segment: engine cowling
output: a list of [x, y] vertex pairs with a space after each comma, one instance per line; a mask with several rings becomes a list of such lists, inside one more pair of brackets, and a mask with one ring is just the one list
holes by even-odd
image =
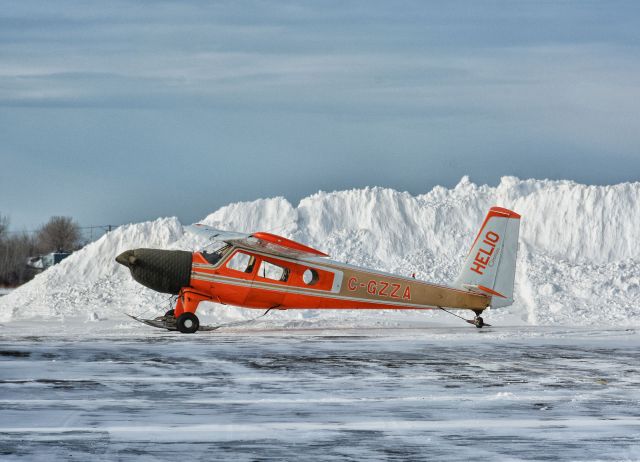
[[141, 248], [133, 250], [127, 250], [116, 257], [117, 262], [129, 268], [132, 276], [137, 282], [155, 291], [171, 294], [178, 294], [181, 288], [189, 286], [191, 278], [192, 253], [187, 251], [152, 249]]

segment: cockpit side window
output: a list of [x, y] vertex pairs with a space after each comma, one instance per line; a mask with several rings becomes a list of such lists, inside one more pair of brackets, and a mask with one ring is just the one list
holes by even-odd
[[232, 246], [229, 244], [227, 244], [215, 250], [205, 251], [202, 252], [202, 255], [210, 264], [215, 265], [224, 257]]
[[258, 276], [268, 279], [285, 282], [288, 280], [289, 273], [289, 269], [263, 260], [260, 265], [258, 272]]
[[243, 252], [239, 251], [233, 255], [233, 256], [226, 264], [227, 268], [233, 270], [248, 273], [252, 273], [255, 262], [255, 257]]

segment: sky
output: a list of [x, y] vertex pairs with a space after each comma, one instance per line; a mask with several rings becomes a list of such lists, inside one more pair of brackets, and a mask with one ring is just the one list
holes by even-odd
[[70, 215], [83, 226], [137, 222], [163, 216], [178, 216], [184, 224], [194, 222], [228, 203], [282, 195], [294, 203], [315, 192], [379, 185], [418, 194], [440, 185], [453, 188], [465, 174], [477, 183], [497, 184], [504, 175], [532, 178], [569, 179], [593, 185], [640, 180], [640, 2], [594, 1], [215, 1], [0, 1], [0, 214], [10, 216], [12, 230], [33, 229], [54, 215]]

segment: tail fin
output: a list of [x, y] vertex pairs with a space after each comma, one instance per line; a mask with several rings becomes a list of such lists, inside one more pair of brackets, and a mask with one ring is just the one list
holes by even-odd
[[465, 261], [463, 268], [454, 285], [456, 287], [492, 296], [491, 307], [504, 307], [513, 304], [513, 287], [514, 283], [520, 219], [520, 215], [507, 209], [499, 207], [491, 207]]

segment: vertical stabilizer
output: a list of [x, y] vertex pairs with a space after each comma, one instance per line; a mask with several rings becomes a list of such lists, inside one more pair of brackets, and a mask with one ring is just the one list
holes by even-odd
[[520, 215], [507, 209], [499, 207], [492, 207], [488, 213], [466, 259], [460, 274], [454, 285], [456, 287], [492, 296], [491, 307], [504, 307], [513, 304], [513, 291], [520, 221]]

